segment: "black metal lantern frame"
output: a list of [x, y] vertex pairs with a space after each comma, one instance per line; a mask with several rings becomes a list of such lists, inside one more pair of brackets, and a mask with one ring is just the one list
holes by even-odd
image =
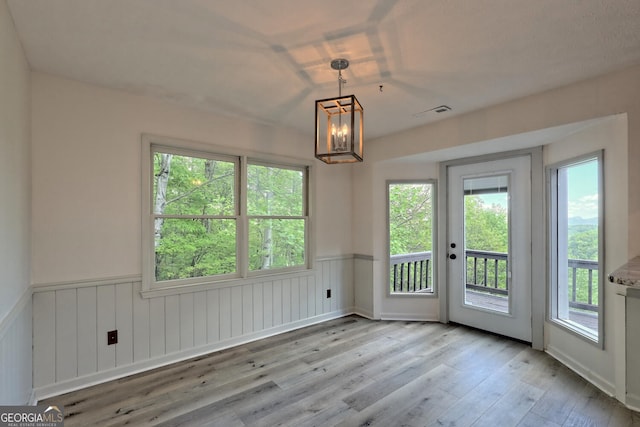
[[328, 164], [337, 163], [363, 162], [363, 110], [355, 95], [349, 95], [341, 97], [325, 99], [316, 101], [316, 138], [315, 157]]
[[316, 124], [315, 133], [315, 157], [328, 164], [363, 162], [363, 109], [355, 95], [341, 96], [341, 89], [344, 82], [341, 71], [348, 67], [348, 61], [344, 59], [338, 59], [331, 62], [332, 68], [339, 71], [339, 97], [316, 100], [315, 109]]

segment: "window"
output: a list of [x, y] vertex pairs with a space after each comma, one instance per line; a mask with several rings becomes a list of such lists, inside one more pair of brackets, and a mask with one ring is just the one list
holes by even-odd
[[238, 217], [236, 189], [237, 162], [211, 157], [182, 155], [172, 151], [156, 149], [153, 153], [153, 179], [154, 273], [154, 281], [159, 282], [237, 273], [237, 245], [236, 234]]
[[433, 181], [414, 182], [391, 182], [387, 184], [389, 268], [389, 294], [421, 295], [434, 293], [434, 259], [433, 255], [435, 228], [434, 214], [435, 210], [435, 185]]
[[289, 166], [255, 160], [240, 156], [221, 155], [173, 146], [159, 145], [147, 140], [151, 161], [151, 166], [146, 166], [145, 195], [148, 205], [144, 207], [144, 289], [206, 283], [227, 279], [239, 278], [270, 272], [287, 271], [307, 268], [308, 238], [308, 166]]
[[603, 277], [602, 260], [603, 234], [602, 153], [596, 154], [555, 165], [548, 169], [550, 220], [550, 281], [551, 285], [550, 314], [551, 321], [591, 341], [602, 345], [603, 320]]
[[249, 163], [247, 170], [247, 200], [249, 224], [249, 270], [252, 271], [305, 265], [306, 218], [305, 173], [304, 168], [287, 168], [255, 163]]

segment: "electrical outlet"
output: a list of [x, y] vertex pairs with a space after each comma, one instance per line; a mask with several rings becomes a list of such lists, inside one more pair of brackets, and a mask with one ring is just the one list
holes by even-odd
[[112, 330], [114, 331], [108, 331], [107, 334], [107, 344], [110, 345], [117, 344], [118, 342], [118, 331], [116, 330]]
[[326, 292], [326, 298], [331, 298], [331, 289], [327, 289]]

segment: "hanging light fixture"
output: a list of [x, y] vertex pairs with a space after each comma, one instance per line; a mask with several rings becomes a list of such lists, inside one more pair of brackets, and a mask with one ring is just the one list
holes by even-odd
[[342, 76], [342, 70], [348, 68], [349, 64], [348, 60], [342, 58], [331, 61], [331, 68], [338, 71], [338, 84], [339, 92], [338, 97], [318, 100], [315, 105], [316, 121], [315, 140], [315, 157], [328, 164], [363, 162], [363, 109], [354, 94], [342, 96], [342, 87], [345, 82]]

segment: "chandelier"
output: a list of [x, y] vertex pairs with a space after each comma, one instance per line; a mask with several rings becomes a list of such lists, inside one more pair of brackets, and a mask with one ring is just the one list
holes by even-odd
[[363, 162], [363, 109], [355, 95], [348, 95], [342, 96], [342, 87], [346, 82], [342, 76], [342, 70], [348, 69], [349, 61], [341, 58], [331, 61], [331, 68], [338, 71], [338, 97], [317, 100], [315, 104], [316, 127], [315, 132], [315, 157], [328, 164]]

